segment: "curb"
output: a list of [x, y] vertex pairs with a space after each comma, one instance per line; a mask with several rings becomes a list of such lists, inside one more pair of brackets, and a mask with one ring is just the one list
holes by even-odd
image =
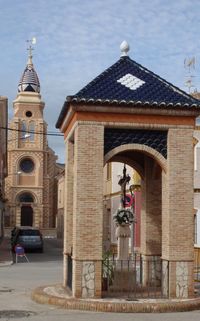
[[0, 262], [0, 267], [2, 267], [9, 266], [13, 264], [13, 261], [3, 261], [5, 262]]
[[167, 302], [147, 302], [143, 303], [139, 302], [135, 303], [129, 302], [101, 301], [97, 299], [95, 300], [83, 299], [67, 298], [58, 296], [50, 295], [44, 292], [44, 291], [47, 286], [43, 286], [35, 289], [32, 293], [31, 298], [36, 302], [42, 304], [46, 304], [55, 305], [65, 309], [74, 310], [79, 310], [101, 312], [139, 313], [155, 313], [178, 312], [182, 312], [196, 310], [200, 309], [200, 298], [193, 299], [180, 301], [173, 301], [167, 300]]

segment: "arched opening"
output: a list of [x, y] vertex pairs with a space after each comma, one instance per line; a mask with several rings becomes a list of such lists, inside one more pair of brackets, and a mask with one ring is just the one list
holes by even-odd
[[[162, 263], [161, 259], [162, 253], [162, 173], [165, 168], [161, 168], [163, 158], [156, 159], [155, 155], [146, 150], [141, 150], [137, 145], [136, 149], [130, 147], [120, 146], [105, 156], [104, 179], [104, 215], [103, 242], [104, 246], [103, 253], [111, 253], [112, 258], [113, 279], [107, 282], [107, 290], [113, 292], [122, 291], [137, 292], [137, 288], [143, 289], [139, 295], [146, 295], [146, 292], [154, 290], [156, 295], [161, 295], [161, 277]], [[124, 164], [131, 179], [129, 183], [126, 187], [126, 195], [133, 198], [133, 203], [129, 208], [133, 210], [134, 220], [130, 227], [128, 255], [126, 259], [119, 259], [121, 251], [123, 257], [124, 248], [120, 249], [118, 232], [118, 228], [113, 218], [121, 206], [120, 202], [121, 194], [119, 183], [120, 175], [122, 178]], [[131, 194], [131, 185], [133, 188], [133, 194]], [[129, 273], [126, 269], [130, 269]]]
[[[66, 273], [71, 269], [65, 269], [64, 276], [64, 285], [72, 279], [72, 292], [74, 297], [84, 297], [105, 296], [102, 288], [105, 271], [107, 271], [107, 284], [111, 286], [109, 296], [119, 292], [125, 296], [129, 294], [134, 296], [134, 291], [137, 296], [160, 297], [187, 297], [193, 290], [190, 286], [193, 281], [193, 250], [192, 246], [193, 208], [193, 178], [191, 166], [193, 151], [191, 144], [192, 140], [191, 130], [188, 136], [186, 147], [182, 139], [184, 135], [184, 130], [171, 129], [167, 132], [146, 133], [140, 132], [139, 139], [133, 139], [138, 131], [112, 132], [101, 126], [81, 123], [77, 125], [74, 136], [66, 143], [67, 153], [66, 182], [67, 191], [66, 198], [65, 241], [66, 246], [64, 250], [67, 254], [64, 260], [65, 267], [72, 261], [72, 277]], [[112, 208], [107, 208], [107, 221], [104, 215], [104, 205], [101, 197], [106, 194], [106, 202], [112, 195], [108, 190], [103, 194], [103, 169], [104, 165], [111, 162], [122, 162], [137, 170], [141, 177], [141, 227], [140, 232], [141, 240], [138, 252], [141, 257], [140, 261], [136, 260], [136, 264], [129, 259], [129, 251], [126, 259], [117, 260], [109, 254], [114, 254], [110, 238], [109, 222], [112, 218], [111, 212]], [[92, 291], [87, 292], [89, 286], [85, 279], [89, 279], [90, 270], [95, 271], [92, 282]], [[127, 229], [124, 233], [116, 235], [118, 237], [130, 238], [130, 233]], [[105, 176], [110, 177], [113, 168], [108, 168]], [[130, 266], [132, 275], [125, 273]], [[125, 242], [125, 248], [129, 250], [129, 242]], [[183, 199], [186, 189], [188, 198]], [[120, 280], [116, 286], [113, 280]], [[83, 280], [82, 286], [76, 285]], [[122, 273], [117, 273], [122, 266]], [[181, 153], [176, 149], [179, 145]], [[189, 155], [183, 160], [183, 155]], [[187, 177], [187, 184], [183, 183]], [[157, 135], [159, 139], [156, 145]], [[185, 237], [187, 231], [189, 237]], [[88, 144], [90, 140], [91, 149]], [[186, 252], [186, 248], [191, 250]]]
[[140, 249], [140, 226], [141, 204], [141, 177], [138, 172], [135, 168], [127, 164], [126, 160], [122, 157], [119, 157], [120, 161], [116, 160], [112, 162], [107, 163], [104, 168], [104, 199], [103, 204], [104, 220], [104, 226], [103, 251], [110, 251], [116, 254], [117, 250], [116, 224], [113, 218], [117, 211], [121, 206], [121, 188], [119, 184], [119, 181], [123, 174], [124, 165], [125, 165], [127, 174], [130, 178], [130, 180], [126, 187], [126, 208], [130, 208], [133, 209], [136, 218], [137, 224], [135, 224], [131, 234], [130, 247], [130, 254], [133, 253], [133, 245], [137, 251]]

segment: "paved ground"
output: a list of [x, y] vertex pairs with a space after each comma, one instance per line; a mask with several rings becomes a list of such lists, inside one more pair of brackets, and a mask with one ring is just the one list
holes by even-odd
[[[184, 321], [188, 320], [195, 321], [200, 320], [200, 311], [176, 313], [150, 313], [131, 313], [127, 314], [78, 311], [72, 311], [49, 305], [36, 303], [31, 300], [31, 294], [34, 289], [42, 285], [58, 284], [62, 282], [62, 275], [63, 271], [62, 266], [62, 251], [61, 244], [55, 240], [45, 240], [45, 250], [43, 254], [39, 253], [27, 253], [30, 263], [23, 262], [11, 265], [6, 265], [5, 262], [10, 262], [6, 257], [1, 244], [0, 249], [0, 260], [3, 261], [2, 255], [4, 255], [4, 263], [1, 264], [0, 269], [0, 319], [3, 320], [12, 320], [10, 319], [21, 320], [26, 319], [34, 321], [56, 321], [73, 321], [77, 320], [80, 321], [94, 321], [102, 321], [106, 320], [113, 321], [141, 321], [155, 321], [159, 320], [168, 321]], [[7, 246], [5, 248], [9, 249], [9, 244], [7, 241]], [[9, 258], [10, 253], [7, 253]]]
[[4, 239], [0, 241], [0, 267], [6, 265], [10, 265], [12, 262], [12, 258], [10, 250], [10, 240], [5, 238]]

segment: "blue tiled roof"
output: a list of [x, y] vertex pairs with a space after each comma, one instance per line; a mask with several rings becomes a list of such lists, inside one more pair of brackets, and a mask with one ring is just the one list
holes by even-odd
[[[191, 106], [193, 104], [200, 104], [197, 100], [186, 93], [155, 74], [134, 61], [127, 56], [120, 58], [116, 63], [102, 73], [81, 90], [77, 94], [72, 97], [72, 101], [78, 101], [83, 100], [93, 102], [91, 101], [103, 100], [121, 102], [121, 101], [128, 102], [137, 102], [153, 104], [160, 104], [162, 103], [175, 105], [178, 104], [187, 104]], [[132, 90], [118, 81], [127, 74], [136, 77], [141, 84], [138, 88]]]
[[122, 106], [127, 105], [130, 107], [139, 106], [143, 108], [150, 106], [153, 108], [165, 108], [174, 109], [185, 108], [200, 109], [200, 101], [194, 98], [180, 89], [173, 85], [134, 61], [127, 56], [122, 56], [117, 62], [107, 69], [77, 93], [72, 96], [68, 96], [64, 104], [55, 127], [59, 128], [68, 110], [69, 103], [79, 103], [112, 105], [118, 105]]

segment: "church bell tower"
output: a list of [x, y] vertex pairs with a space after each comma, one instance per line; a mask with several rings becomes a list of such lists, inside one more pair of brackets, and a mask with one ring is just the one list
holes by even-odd
[[5, 227], [12, 227], [16, 225], [39, 227], [41, 229], [55, 228], [55, 204], [53, 203], [54, 197], [55, 186], [54, 186], [56, 166], [56, 156], [52, 149], [48, 147], [47, 136], [47, 125], [43, 117], [44, 103], [41, 98], [40, 91], [40, 82], [32, 61], [32, 43], [30, 42], [28, 58], [27, 64], [18, 85], [18, 93], [16, 98], [13, 103], [14, 115], [9, 125], [8, 154], [8, 176], [6, 182], [6, 192], [8, 201], [7, 212], [5, 219]]

